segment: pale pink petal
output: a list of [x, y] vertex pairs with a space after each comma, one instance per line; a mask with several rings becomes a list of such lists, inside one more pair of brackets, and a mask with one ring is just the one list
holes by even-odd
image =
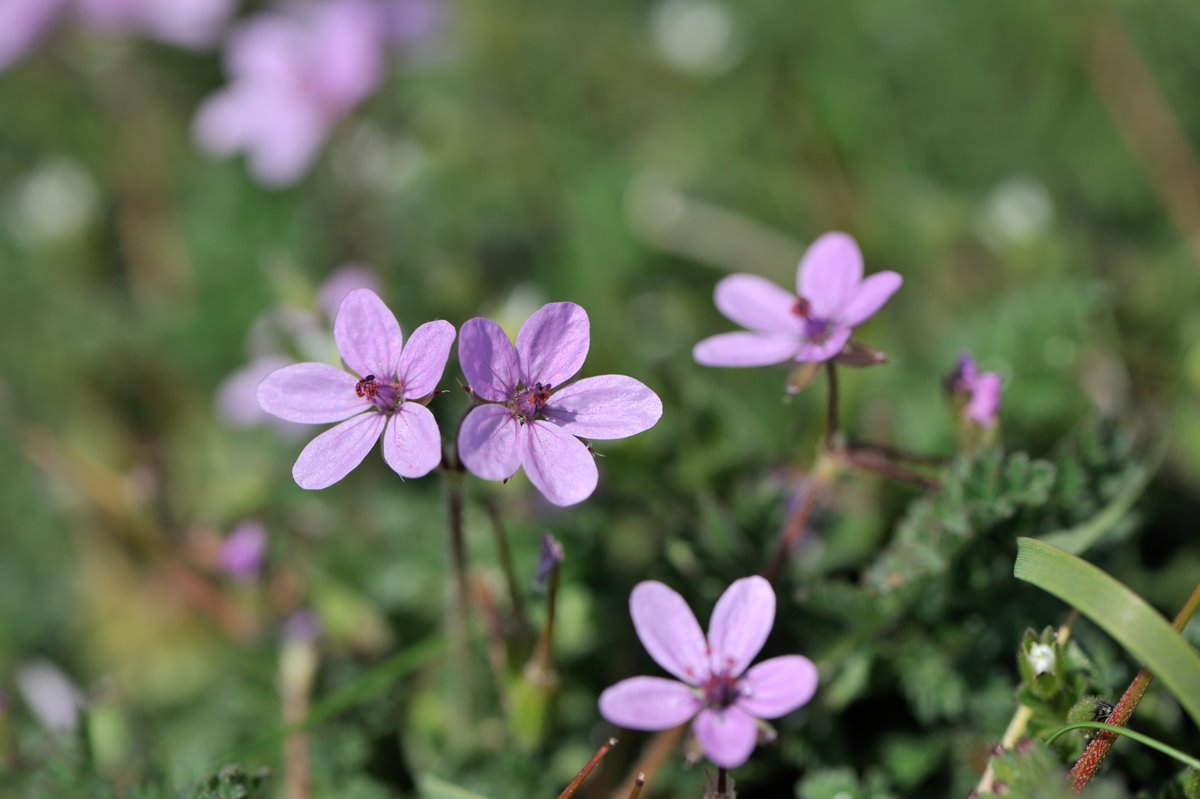
[[837, 355], [843, 348], [850, 338], [852, 331], [849, 327], [836, 328], [823, 342], [806, 343], [800, 346], [795, 356], [795, 360], [799, 362], [817, 362], [829, 360]]
[[748, 274], [736, 274], [722, 279], [717, 285], [714, 294], [715, 305], [720, 312], [731, 320], [751, 330], [795, 335], [801, 328], [801, 320], [793, 311], [797, 300], [796, 296], [762, 277]]
[[383, 435], [382, 446], [385, 460], [392, 469], [403, 477], [416, 478], [424, 476], [438, 466], [442, 458], [442, 450], [439, 428], [433, 415], [426, 407], [416, 403], [406, 402], [393, 414]]
[[362, 101], [374, 91], [383, 76], [385, 68], [382, 27], [385, 19], [378, 4], [364, 0], [336, 0], [314, 9], [311, 24], [314, 40], [307, 57], [319, 67], [313, 71], [314, 90], [319, 92], [320, 99], [338, 112], [348, 109]]
[[818, 682], [818, 674], [815, 665], [806, 657], [793, 655], [769, 659], [753, 666], [741, 679], [740, 684], [743, 694], [737, 701], [737, 705], [754, 716], [765, 719], [774, 719], [787, 714], [806, 704], [814, 695]]
[[589, 320], [584, 309], [571, 301], [546, 304], [528, 318], [518, 333], [517, 348], [522, 378], [528, 387], [538, 381], [544, 385], [557, 386], [565, 382], [577, 373], [585, 360], [590, 344]]
[[699, 686], [710, 677], [706, 642], [698, 622], [684, 599], [672, 589], [658, 581], [643, 581], [636, 586], [630, 596], [630, 613], [639, 638], [649, 654], [662, 668], [691, 685]]
[[293, 468], [293, 477], [299, 486], [306, 489], [322, 489], [339, 481], [363, 460], [383, 431], [386, 420], [385, 415], [373, 411], [360, 415], [342, 423], [318, 436], [303, 449]]
[[504, 402], [510, 400], [521, 377], [516, 350], [500, 326], [491, 320], [478, 317], [469, 320], [461, 326], [459, 337], [458, 355], [461, 368], [473, 392], [485, 400], [496, 402]]
[[350, 263], [341, 266], [327, 277], [317, 290], [317, 305], [329, 319], [334, 318], [343, 299], [355, 289], [366, 288], [378, 293], [382, 290], [378, 276], [373, 269], [362, 264]]
[[837, 319], [840, 324], [852, 327], [860, 325], [876, 313], [900, 287], [903, 281], [899, 274], [889, 271], [875, 273], [862, 281], [853, 297], [841, 310], [837, 315]]
[[520, 466], [520, 454], [518, 446], [521, 429], [515, 417], [505, 406], [493, 404], [485, 404], [472, 409], [463, 420], [457, 439], [458, 454], [465, 467], [477, 477], [487, 480], [506, 480], [514, 474]]
[[228, 376], [220, 383], [215, 394], [215, 406], [218, 416], [227, 423], [236, 427], [247, 427], [263, 423], [270, 418], [258, 404], [257, 395], [259, 386], [268, 375], [275, 371], [291, 364], [289, 360], [278, 356], [270, 355], [254, 359]]
[[773, 626], [776, 604], [775, 594], [768, 581], [758, 575], [737, 580], [728, 587], [719, 599], [710, 620], [708, 636], [713, 674], [740, 675], [762, 648]]
[[403, 387], [405, 398], [418, 399], [433, 393], [441, 379], [456, 333], [454, 326], [443, 320], [436, 320], [421, 325], [413, 331], [400, 357], [397, 369], [397, 375]]
[[702, 710], [697, 716], [693, 728], [697, 739], [707, 758], [718, 767], [729, 769], [743, 765], [754, 750], [757, 740], [757, 726], [754, 718], [734, 705], [723, 710], [709, 709]]
[[776, 335], [744, 332], [736, 332], [712, 336], [696, 344], [693, 350], [693, 358], [702, 365], [724, 367], [749, 367], [771, 365], [793, 360], [801, 345], [799, 337], [784, 337]]
[[978, 424], [984, 427], [990, 427], [995, 424], [1001, 404], [1002, 379], [998, 373], [985, 372], [978, 375], [972, 384], [970, 398], [967, 408], [967, 412], [970, 418]]
[[347, 366], [362, 377], [372, 373], [381, 381], [390, 380], [395, 373], [402, 351], [403, 339], [400, 327], [393, 314], [376, 294], [368, 289], [359, 289], [349, 293], [340, 306], [334, 325], [334, 333], [339, 353]]
[[798, 294], [810, 303], [812, 316], [823, 319], [833, 319], [839, 310], [852, 299], [862, 278], [863, 266], [862, 255], [853, 238], [845, 233], [825, 233], [816, 239], [806, 252], [799, 266], [797, 280]]
[[47, 34], [67, 3], [67, 0], [2, 0], [0, 4], [0, 71], [21, 58], [30, 50]]
[[356, 378], [342, 370], [326, 364], [309, 362], [291, 365], [272, 372], [263, 379], [257, 390], [257, 402], [264, 411], [288, 421], [306, 423], [326, 423], [344, 420], [371, 407], [371, 402], [357, 395], [355, 390]]
[[601, 715], [612, 724], [628, 729], [652, 731], [669, 729], [690, 720], [704, 705], [695, 690], [678, 681], [655, 677], [634, 677], [622, 681], [608, 688], [600, 695], [598, 704]]
[[526, 424], [519, 445], [522, 466], [530, 480], [549, 502], [560, 507], [572, 505], [582, 501], [592, 494], [598, 482], [598, 473], [594, 457], [585, 445], [568, 432], [546, 421], [534, 421]]
[[603, 375], [579, 380], [554, 393], [542, 413], [547, 419], [573, 435], [591, 439], [616, 439], [634, 435], [652, 427], [662, 416], [662, 402], [656, 394], [638, 380], [621, 375]]

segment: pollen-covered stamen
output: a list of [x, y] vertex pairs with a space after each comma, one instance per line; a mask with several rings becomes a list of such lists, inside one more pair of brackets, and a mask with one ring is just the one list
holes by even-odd
[[733, 705], [742, 694], [738, 679], [732, 675], [727, 673], [713, 674], [703, 686], [705, 707], [716, 709], [723, 709]]
[[802, 319], [807, 319], [811, 312], [811, 304], [806, 298], [798, 296], [794, 302], [791, 310], [792, 314]]
[[396, 382], [379, 382], [373, 374], [369, 374], [355, 384], [355, 395], [370, 401], [381, 411], [388, 413], [394, 412], [398, 404], [398, 400], [402, 395], [402, 386]]
[[538, 417], [550, 398], [552, 385], [548, 383], [537, 382], [533, 386], [527, 387], [519, 386], [514, 392], [514, 397], [511, 406], [521, 421], [531, 421]]

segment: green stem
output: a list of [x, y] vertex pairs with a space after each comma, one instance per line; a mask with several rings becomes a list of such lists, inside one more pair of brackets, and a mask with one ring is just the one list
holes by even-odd
[[1103, 730], [1115, 735], [1125, 736], [1171, 757], [1188, 767], [1200, 770], [1200, 759], [1192, 757], [1168, 745], [1150, 737], [1123, 727], [1100, 722], [1079, 722], [1060, 728], [1047, 737], [1045, 743], [1049, 745], [1066, 733], [1076, 730], [1085, 728]]

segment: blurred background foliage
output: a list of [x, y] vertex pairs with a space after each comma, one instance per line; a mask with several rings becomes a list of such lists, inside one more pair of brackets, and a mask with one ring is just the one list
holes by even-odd
[[[1085, 522], [1114, 500], [1160, 441], [1167, 453], [1144, 495], [1088, 556], [1172, 616], [1200, 573], [1195, 523], [1200, 483], [1200, 170], [1197, 166], [1200, 6], [1186, 1], [946, 3], [927, 0], [681, 0], [544, 3], [456, 3], [431, 53], [397, 62], [382, 89], [337, 128], [308, 177], [281, 191], [256, 186], [239, 159], [214, 163], [196, 150], [189, 129], [196, 105], [222, 82], [219, 57], [66, 29], [0, 76], [0, 508], [0, 793], [22, 796], [283, 796], [286, 672], [300, 688], [299, 705], [328, 711], [307, 734], [313, 796], [553, 797], [610, 733], [594, 706], [601, 689], [628, 675], [658, 672], [635, 639], [626, 600], [637, 580], [659, 578], [686, 594], [703, 620], [728, 582], [761, 569], [823, 433], [823, 383], [789, 401], [784, 370], [706, 370], [689, 356], [696, 340], [733, 327], [712, 308], [712, 286], [728, 271], [756, 272], [788, 286], [805, 243], [827, 229], [847, 230], [861, 243], [869, 272], [894, 268], [906, 284], [858, 337], [889, 353], [887, 367], [843, 373], [842, 416], [850, 435], [954, 457], [956, 420], [942, 381], [964, 349], [1004, 377], [1003, 450], [957, 463], [935, 495], [859, 474], [840, 481], [778, 583], [781, 610], [766, 653], [805, 652], [821, 666], [823, 684], [811, 706], [778, 722], [779, 738], [735, 774], [744, 797], [966, 796], [1014, 709], [1022, 632], [1061, 622], [1067, 608], [1010, 577], [1015, 539]], [[368, 264], [406, 331], [431, 318], [494, 317], [511, 332], [544, 301], [576, 300], [592, 317], [588, 374], [630, 373], [663, 397], [664, 419], [646, 435], [601, 445], [601, 487], [580, 507], [550, 509], [520, 475], [506, 485], [468, 482], [467, 528], [476, 603], [470, 662], [453, 664], [444, 633], [450, 589], [441, 480], [400, 481], [374, 454], [344, 482], [316, 494], [295, 487], [289, 469], [305, 438], [269, 425], [236, 426], [218, 412], [215, 395], [225, 378], [265, 351], [307, 360], [330, 342], [288, 331], [289, 314], [318, 314], [317, 287], [344, 262]], [[533, 579], [541, 535], [551, 531], [565, 547], [554, 654], [558, 691], [530, 733], [517, 718], [525, 677], [489, 669], [487, 625], [509, 613], [487, 505], [502, 511], [521, 589]], [[47, 733], [21, 699], [17, 675], [50, 662], [80, 688], [87, 710], [74, 733]], [[1094, 627], [1080, 621], [1075, 633], [1091, 691], [1114, 698], [1139, 667]], [[221, 538], [249, 516], [264, 522], [270, 543], [261, 577], [237, 582], [218, 568]], [[1111, 791], [1167, 796], [1176, 771], [1156, 754], [1123, 743]], [[1165, 692], [1152, 689], [1135, 724], [1194, 753], [1200, 738]], [[701, 796], [705, 780], [675, 752], [654, 772], [646, 796]], [[653, 736], [625, 733], [585, 795], [609, 796]], [[468, 405], [453, 357], [434, 409], [447, 442]], [[320, 622], [317, 643], [285, 644], [284, 620], [309, 607]], [[525, 596], [536, 627], [546, 600]]]

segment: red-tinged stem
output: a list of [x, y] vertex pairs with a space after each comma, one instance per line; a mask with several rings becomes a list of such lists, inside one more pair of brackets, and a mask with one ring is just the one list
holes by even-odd
[[[1118, 736], [1110, 732], [1101, 731], [1096, 734], [1070, 772], [1073, 791], [1079, 793], [1084, 789], [1097, 772]], [[1113, 726], [1125, 726], [1153, 679], [1153, 675], [1143, 668], [1137, 674], [1105, 721]], [[1182, 631], [1200, 606], [1200, 584], [1198, 584], [1172, 623], [1173, 628], [1177, 633]]]
[[719, 799], [725, 799], [728, 792], [727, 783], [727, 770], [724, 768], [718, 768], [717, 785], [717, 790]]
[[622, 799], [631, 793], [639, 779], [645, 781], [647, 775], [654, 775], [678, 745], [688, 725], [685, 723], [673, 728], [657, 733], [646, 748], [631, 772], [612, 795], [613, 799]]
[[606, 743], [602, 745], [588, 762], [580, 771], [559, 796], [558, 799], [570, 799], [606, 755], [619, 742], [614, 738], [610, 738]]
[[645, 783], [645, 777], [644, 773], [639, 772], [636, 778], [635, 778], [633, 786], [629, 794], [629, 799], [638, 799], [640, 796]]

